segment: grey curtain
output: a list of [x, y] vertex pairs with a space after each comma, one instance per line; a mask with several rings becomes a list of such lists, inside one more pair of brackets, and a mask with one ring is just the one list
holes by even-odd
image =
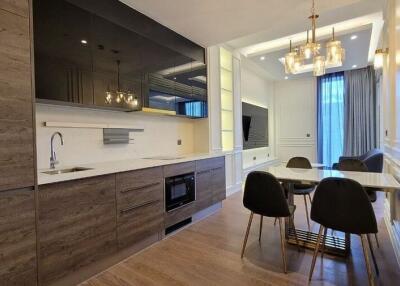
[[344, 76], [344, 86], [345, 90], [344, 103], [344, 156], [357, 156], [367, 152], [377, 146], [377, 129], [376, 122], [377, 118], [376, 105], [377, 101], [376, 96], [375, 72], [372, 66], [369, 67], [355, 70], [345, 71]]

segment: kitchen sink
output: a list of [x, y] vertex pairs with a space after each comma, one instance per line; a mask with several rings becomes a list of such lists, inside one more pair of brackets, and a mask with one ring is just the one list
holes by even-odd
[[50, 175], [54, 175], [58, 174], [69, 173], [77, 172], [81, 171], [92, 170], [92, 168], [78, 167], [74, 167], [72, 168], [63, 169], [55, 170], [51, 170], [42, 172], [42, 173]]

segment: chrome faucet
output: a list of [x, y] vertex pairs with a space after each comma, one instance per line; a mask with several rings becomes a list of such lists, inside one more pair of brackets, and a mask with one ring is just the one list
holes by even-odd
[[51, 137], [50, 147], [51, 147], [50, 167], [52, 169], [54, 169], [56, 164], [58, 164], [59, 163], [56, 158], [56, 152], [54, 151], [53, 142], [55, 136], [57, 135], [59, 136], [61, 141], [61, 145], [63, 145], [64, 144], [63, 139], [63, 137], [61, 133], [59, 132], [55, 132]]

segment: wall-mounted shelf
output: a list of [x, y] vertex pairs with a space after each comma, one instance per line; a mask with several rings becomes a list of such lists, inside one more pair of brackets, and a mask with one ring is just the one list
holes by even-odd
[[130, 131], [131, 132], [143, 132], [144, 130], [143, 128], [139, 128], [127, 125], [110, 124], [106, 123], [91, 123], [69, 122], [57, 122], [47, 121], [43, 123], [45, 127], [69, 128], [82, 128], [103, 129], [126, 129]]

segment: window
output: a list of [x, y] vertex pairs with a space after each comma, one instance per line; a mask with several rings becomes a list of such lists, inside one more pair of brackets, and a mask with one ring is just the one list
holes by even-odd
[[338, 162], [339, 157], [343, 154], [344, 138], [344, 75], [343, 72], [337, 73], [328, 74], [318, 78], [318, 92], [317, 96], [318, 100], [318, 157], [319, 161], [329, 167], [334, 163]]

